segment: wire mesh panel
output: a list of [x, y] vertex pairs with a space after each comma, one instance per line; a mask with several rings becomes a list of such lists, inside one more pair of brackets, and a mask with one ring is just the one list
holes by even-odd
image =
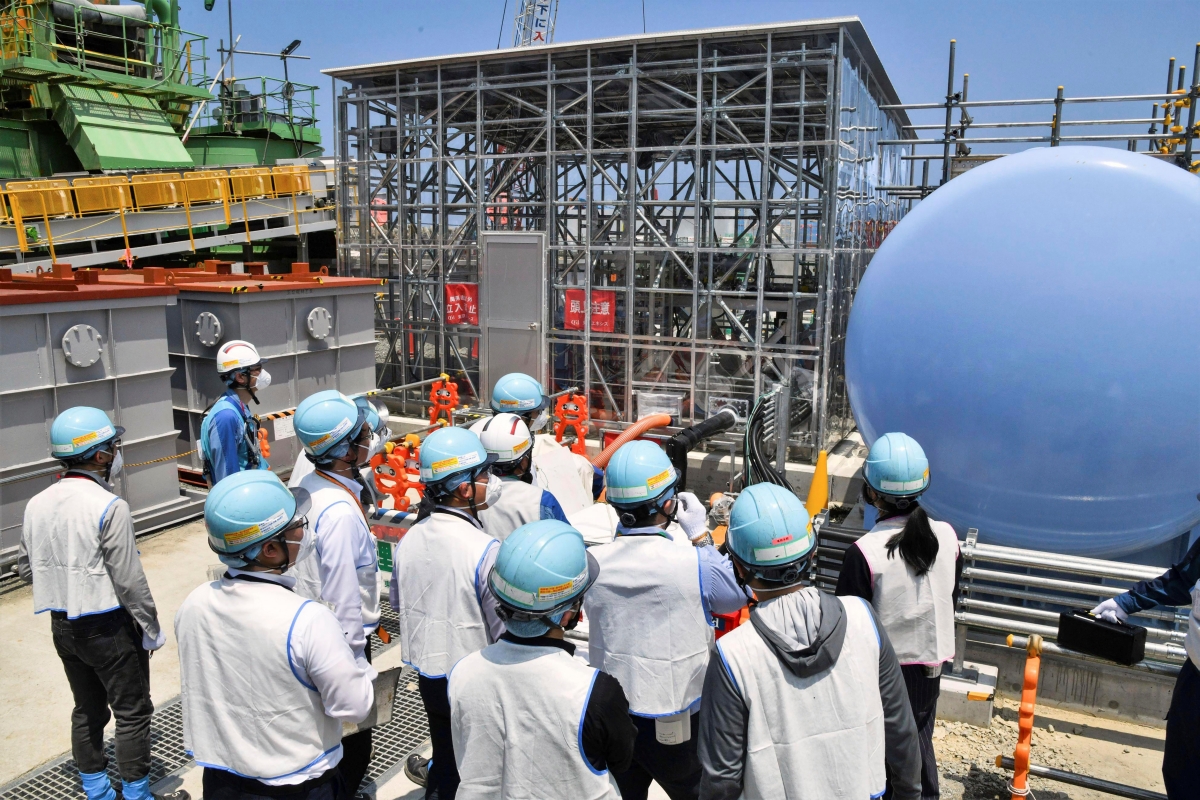
[[880, 109], [898, 101], [859, 21], [837, 20], [663, 34], [409, 61], [330, 71], [348, 83], [338, 97], [341, 253], [344, 273], [387, 277], [393, 285], [380, 312], [381, 380], [393, 384], [455, 374], [466, 399], [479, 388], [478, 318], [461, 312], [462, 285], [478, 284], [480, 231], [538, 231], [547, 234], [547, 283], [523, 288], [541, 294], [547, 325], [546, 383], [552, 391], [581, 386], [594, 419], [635, 420], [639, 392], [679, 395], [683, 425], [703, 418], [730, 401], [745, 405], [772, 385], [788, 382], [805, 411], [792, 430], [791, 443], [804, 458], [840, 439], [852, 426], [841, 357], [850, 301], [869, 258], [910, 204], [879, 192], [904, 162], [902, 146], [878, 157], [880, 139], [896, 140], [908, 122], [902, 111]]

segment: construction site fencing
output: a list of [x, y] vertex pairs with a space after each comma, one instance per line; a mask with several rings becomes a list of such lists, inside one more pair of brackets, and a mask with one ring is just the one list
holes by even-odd
[[541, 378], [552, 390], [581, 385], [592, 419], [626, 422], [636, 419], [639, 393], [677, 395], [683, 424], [704, 419], [725, 404], [747, 408], [772, 384], [788, 384], [791, 396], [811, 406], [786, 437], [795, 457], [811, 458], [853, 429], [841, 358], [852, 293], [877, 246], [910, 206], [879, 189], [900, 182], [907, 152], [902, 146], [880, 157], [878, 141], [903, 139], [909, 121], [859, 21], [828, 20], [569, 43], [327, 71], [348, 84], [336, 95], [340, 263], [343, 274], [385, 277], [390, 285], [378, 320], [389, 383], [406, 383], [449, 372], [468, 395], [479, 392], [479, 319], [460, 312], [462, 296], [480, 283], [480, 235], [492, 231], [532, 231], [546, 234], [546, 284], [527, 288], [542, 295], [546, 352]]

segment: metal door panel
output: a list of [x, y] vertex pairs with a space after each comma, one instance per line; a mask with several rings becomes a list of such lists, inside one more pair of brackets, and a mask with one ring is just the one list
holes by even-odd
[[545, 236], [540, 233], [508, 232], [483, 233], [481, 240], [479, 316], [481, 333], [480, 362], [481, 400], [488, 402], [493, 382], [503, 375], [512, 372], [524, 372], [545, 383]]

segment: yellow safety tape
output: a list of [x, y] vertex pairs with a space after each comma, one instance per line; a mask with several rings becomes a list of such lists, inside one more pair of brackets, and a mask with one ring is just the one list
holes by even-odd
[[188, 456], [198, 452], [198, 449], [194, 449], [187, 452], [179, 454], [146, 461], [129, 464], [124, 464], [125, 468], [132, 468], [163, 462], [174, 460]]

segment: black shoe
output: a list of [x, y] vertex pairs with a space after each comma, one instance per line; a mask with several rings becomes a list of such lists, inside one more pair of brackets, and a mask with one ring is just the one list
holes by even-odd
[[412, 782], [418, 786], [423, 787], [427, 786], [429, 767], [431, 760], [428, 756], [419, 751], [410, 754], [407, 758], [403, 770], [406, 777]]
[[155, 800], [191, 800], [190, 793], [185, 790], [180, 789], [175, 791], [164, 793], [152, 793], [152, 798]]

